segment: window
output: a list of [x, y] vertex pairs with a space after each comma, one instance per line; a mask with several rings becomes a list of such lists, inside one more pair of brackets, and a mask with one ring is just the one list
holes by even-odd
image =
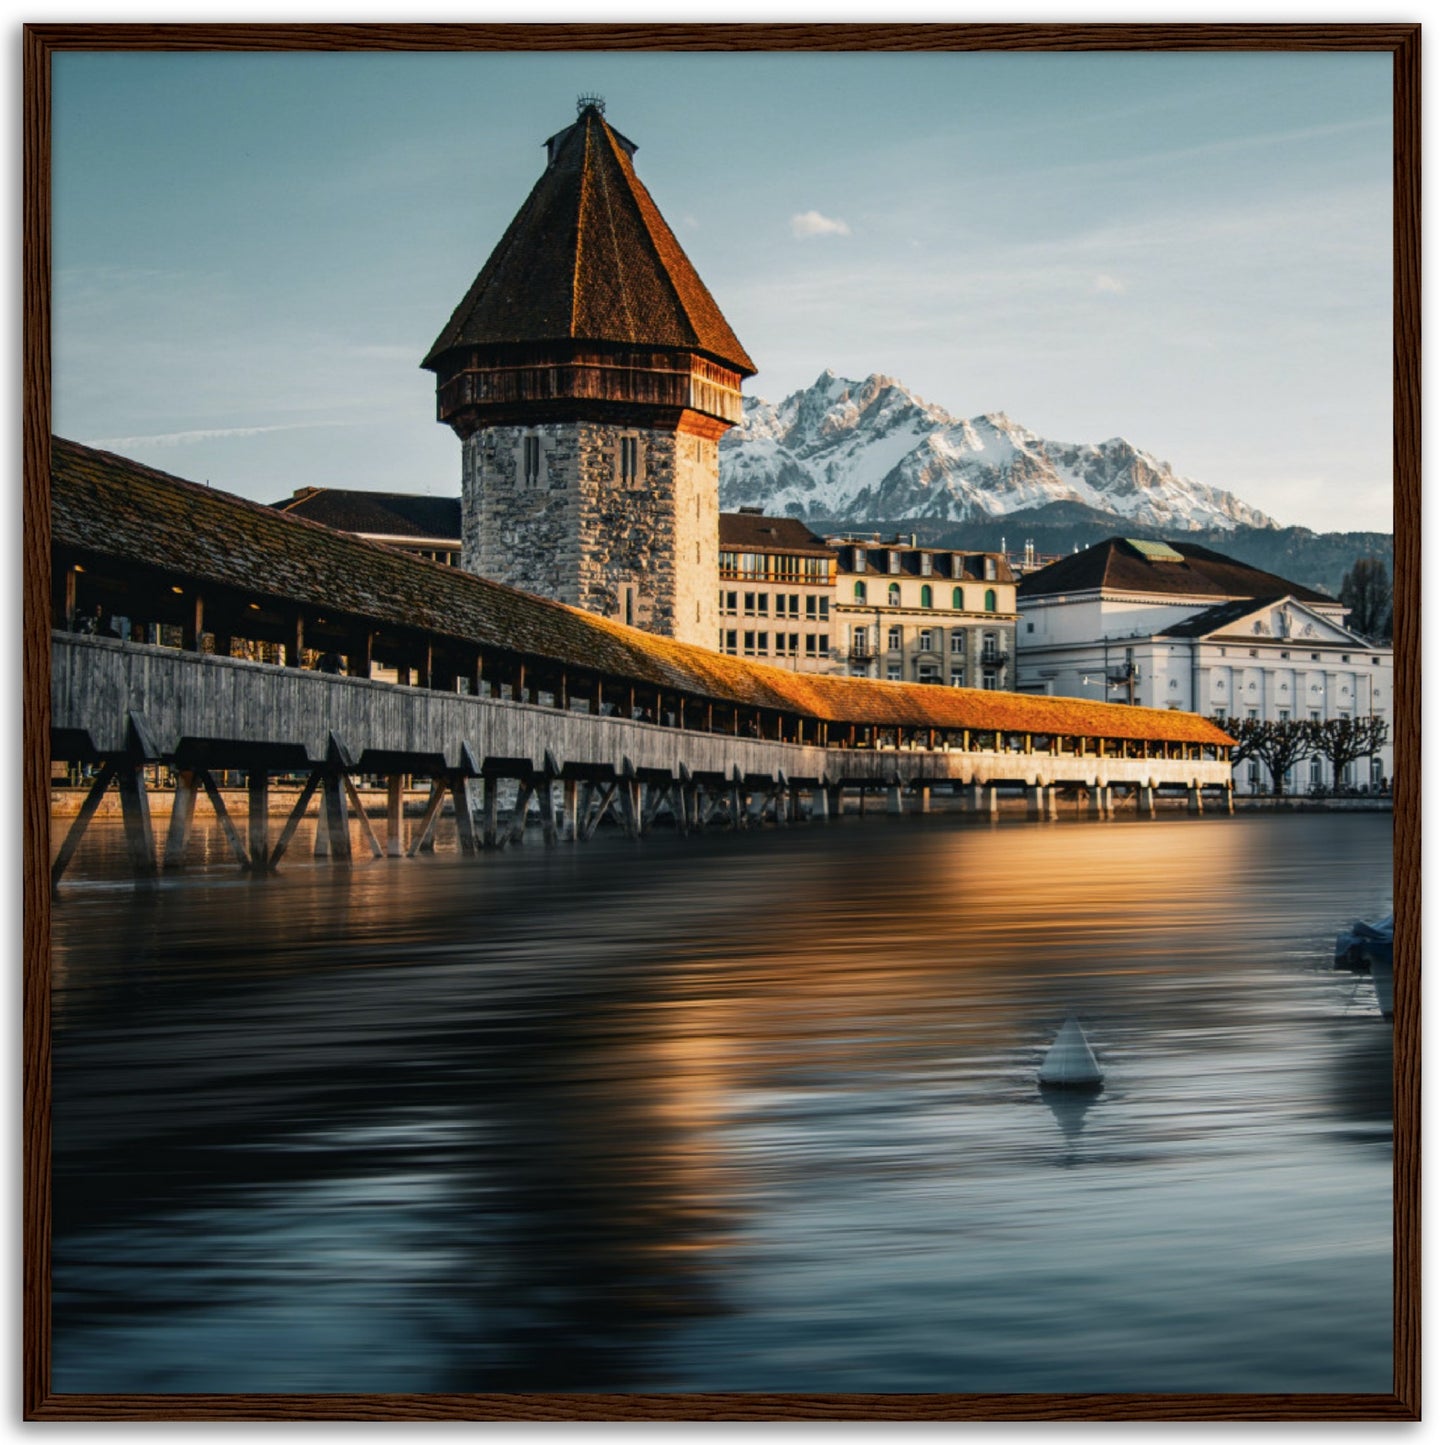
[[523, 438], [523, 472], [525, 486], [534, 487], [539, 484], [541, 467], [541, 451], [540, 436], [530, 435]]
[[961, 656], [966, 650], [966, 633], [962, 628], [952, 630], [950, 637], [950, 653]]
[[747, 656], [756, 656], [765, 651], [767, 634], [750, 631], [745, 631], [743, 635], [743, 653]]
[[[962, 556], [958, 554], [953, 554], [951, 558], [951, 576], [956, 579], [964, 577], [964, 560]], [[961, 605], [961, 602], [955, 605]]]
[[952, 589], [952, 606], [954, 610], [963, 610], [964, 604], [964, 589], [961, 587], [956, 587]]
[[999, 681], [997, 673], [993, 671], [987, 671], [983, 673], [982, 681], [982, 685], [985, 690], [998, 690], [998, 685]]
[[728, 591], [722, 594], [723, 602], [723, 606], [722, 610], [726, 613], [732, 615], [736, 615], [738, 608], [738, 593], [735, 591]]
[[[853, 570], [860, 573], [866, 571], [867, 567], [866, 552], [864, 548], [853, 548]], [[859, 587], [863, 586], [860, 582]]]
[[622, 586], [623, 619], [627, 626], [635, 626], [635, 618], [636, 586], [631, 584]]
[[996, 559], [990, 556], [985, 558], [984, 569], [984, 575], [986, 580], [997, 580], [997, 564]]
[[920, 553], [920, 575], [929, 576], [933, 574], [934, 566], [934, 562], [933, 555], [928, 553]]
[[982, 661], [986, 664], [996, 664], [998, 659], [998, 634], [993, 632], [983, 634], [982, 645]]
[[901, 572], [901, 554], [895, 550], [888, 553], [888, 571], [892, 574], [897, 574]]
[[901, 589], [898, 583], [894, 583], [889, 585], [888, 596], [888, 606], [895, 607], [901, 606]]
[[1321, 655], [1318, 651], [1310, 654], [1311, 661], [1321, 661]]
[[861, 580], [854, 583], [853, 596], [854, 603], [860, 605], [866, 603], [866, 584]]
[[902, 646], [902, 628], [898, 625], [889, 626], [887, 637], [887, 643], [889, 650], [898, 651]]
[[820, 599], [813, 595], [807, 595], [805, 602], [805, 615], [810, 620], [815, 620], [817, 616], [817, 604]]
[[818, 616], [820, 620], [827, 620], [829, 616], [830, 606], [830, 600], [827, 596], [819, 597], [819, 605]]
[[931, 652], [933, 649], [934, 634], [932, 629], [922, 629], [919, 634], [919, 650], [927, 652]]
[[997, 595], [994, 589], [987, 589], [984, 595], [984, 611], [991, 613], [997, 611]]
[[853, 650], [855, 654], [866, 655], [868, 648], [868, 628], [860, 626], [853, 629]]
[[962, 688], [965, 684], [965, 675], [963, 669], [959, 668], [953, 668], [950, 673], [950, 686]]
[[635, 436], [623, 436], [620, 441], [620, 479], [624, 485], [635, 485], [638, 476], [639, 439]]
[[1281, 659], [1285, 660], [1289, 659], [1291, 655], [1289, 651], [1281, 651], [1280, 655]]
[[724, 634], [725, 640], [724, 651], [733, 654], [737, 653], [737, 630], [729, 630]]
[[1291, 713], [1289, 709], [1279, 709], [1279, 722], [1289, 722], [1291, 719]]
[[1380, 666], [1381, 659], [1377, 656], [1371, 658], [1372, 665], [1376, 666]]
[[924, 584], [921, 589], [920, 600], [921, 607], [928, 609], [933, 608], [933, 590], [930, 584]]
[[900, 681], [902, 676], [901, 665], [896, 662], [890, 662], [887, 667], [887, 680], [896, 681]]
[[[789, 594], [787, 600], [788, 606], [787, 611], [790, 618], [797, 618], [799, 615], [799, 609], [800, 599], [798, 594]], [[781, 615], [781, 609], [779, 609], [779, 615]]]

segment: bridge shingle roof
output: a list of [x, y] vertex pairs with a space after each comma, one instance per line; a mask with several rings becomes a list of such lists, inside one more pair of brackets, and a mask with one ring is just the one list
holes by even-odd
[[431, 633], [458, 642], [525, 654], [574, 670], [577, 677], [600, 674], [705, 700], [842, 723], [1223, 743], [1228, 736], [1201, 716], [1072, 699], [797, 673], [654, 635], [158, 471], [122, 457], [54, 437], [51, 461], [52, 543], [77, 552], [146, 566], [199, 585], [218, 584], [252, 594]]

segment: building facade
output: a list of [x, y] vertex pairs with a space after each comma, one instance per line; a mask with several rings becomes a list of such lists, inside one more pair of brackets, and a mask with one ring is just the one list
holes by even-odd
[[437, 376], [438, 415], [462, 440], [462, 566], [475, 573], [681, 640], [714, 648], [717, 641], [718, 439], [741, 418], [741, 383], [755, 368], [633, 170], [634, 144], [607, 125], [600, 98], [583, 97], [574, 123], [548, 140], [546, 169], [422, 364]]
[[835, 642], [840, 668], [851, 675], [995, 690], [1012, 690], [1014, 683], [1016, 581], [1005, 554], [920, 547], [914, 537], [900, 536], [886, 544], [876, 535], [868, 537], [841, 536], [830, 538], [837, 562], [834, 602]]
[[761, 658], [798, 671], [821, 673], [838, 672], [833, 631], [834, 548], [796, 519], [764, 516], [760, 508], [745, 508], [737, 513], [723, 513], [719, 519], [719, 650], [727, 654]]
[[[1018, 587], [1018, 690], [1200, 713], [1216, 719], [1311, 720], [1393, 716], [1393, 656], [1390, 648], [1372, 645], [1345, 627], [1346, 607], [1335, 599], [1188, 542], [1161, 543], [1117, 537], [1023, 578]], [[1384, 788], [1393, 776], [1393, 746], [1389, 741], [1376, 755], [1353, 763], [1341, 782], [1355, 788]], [[1313, 756], [1292, 767], [1285, 791], [1302, 794], [1332, 782], [1327, 761]], [[1245, 792], [1269, 789], [1269, 773], [1256, 761], [1238, 765], [1235, 786]]]

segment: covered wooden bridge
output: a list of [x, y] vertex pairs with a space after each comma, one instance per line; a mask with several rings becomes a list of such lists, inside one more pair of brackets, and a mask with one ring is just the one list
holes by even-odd
[[[162, 761], [177, 775], [166, 861], [180, 862], [196, 795], [206, 791], [247, 867], [274, 868], [315, 796], [334, 857], [349, 859], [348, 802], [356, 808], [355, 774], [388, 779], [388, 828], [384, 844], [362, 814], [363, 835], [378, 852], [425, 846], [449, 797], [464, 850], [517, 838], [535, 798], [546, 838], [586, 838], [608, 814], [634, 834], [665, 813], [679, 829], [799, 816], [804, 791], [813, 817], [837, 809], [843, 788], [885, 790], [896, 807], [905, 789], [972, 787], [975, 807], [994, 808], [1000, 784], [1028, 788], [1032, 810], [1047, 817], [1057, 785], [1089, 789], [1095, 811], [1107, 812], [1114, 788], [1128, 787], [1147, 810], [1157, 788], [1185, 791], [1201, 811], [1207, 790], [1229, 804], [1229, 738], [1203, 717], [1067, 699], [800, 674], [672, 641], [281, 513], [58, 438], [52, 448], [53, 639], [52, 746], [54, 759], [100, 766], [97, 782], [55, 864], [58, 879], [106, 786], [119, 787], [137, 870], [157, 867], [141, 770]], [[249, 838], [231, 825], [213, 778], [217, 769], [244, 770], [250, 783]], [[267, 789], [277, 773], [305, 777], [302, 793], [278, 840], [268, 837]], [[432, 779], [427, 815], [406, 844], [400, 809], [402, 777]], [[499, 816], [499, 778], [519, 784], [508, 817]]]

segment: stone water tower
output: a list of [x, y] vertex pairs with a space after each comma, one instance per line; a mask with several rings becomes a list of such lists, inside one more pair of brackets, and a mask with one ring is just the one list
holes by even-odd
[[633, 169], [634, 144], [607, 125], [600, 97], [582, 97], [576, 121], [546, 142], [547, 167], [422, 364], [437, 376], [438, 418], [453, 427], [463, 443], [462, 566], [479, 574], [680, 640], [717, 648], [718, 439], [741, 418], [741, 381], [756, 370]]

